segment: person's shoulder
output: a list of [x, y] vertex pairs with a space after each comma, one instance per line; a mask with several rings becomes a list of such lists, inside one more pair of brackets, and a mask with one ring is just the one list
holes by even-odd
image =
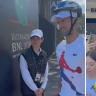
[[57, 45], [56, 50], [56, 54], [58, 61], [59, 59], [61, 54], [66, 48], [66, 40], [63, 40], [62, 42]]
[[83, 35], [79, 35], [80, 39], [80, 40], [85, 41], [85, 37]]
[[30, 48], [26, 48], [28, 49], [23, 50], [21, 54], [25, 54], [29, 52]]
[[82, 44], [82, 46], [85, 46], [85, 37], [83, 35], [79, 35], [79, 44]]
[[25, 58], [25, 56], [27, 56], [29, 54], [30, 50], [30, 48], [26, 48], [28, 49], [23, 50], [20, 54], [18, 58], [18, 59]]
[[42, 52], [47, 58], [47, 54], [45, 50], [42, 50]]
[[64, 49], [66, 46], [66, 40], [64, 40], [58, 44], [56, 48], [56, 52], [64, 50]]
[[85, 39], [83, 35], [80, 35], [79, 37], [79, 41], [77, 42], [78, 44], [78, 50], [81, 50], [77, 52], [81, 52], [79, 53], [83, 55], [82, 57], [85, 57]]
[[84, 36], [83, 38], [82, 36], [82, 40], [84, 47], [85, 45], [85, 41], [86, 41]]

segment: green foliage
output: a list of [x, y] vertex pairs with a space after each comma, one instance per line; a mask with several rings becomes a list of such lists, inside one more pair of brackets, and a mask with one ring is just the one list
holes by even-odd
[[78, 33], [85, 33], [85, 14], [82, 14], [82, 17], [78, 19], [77, 24], [77, 29]]

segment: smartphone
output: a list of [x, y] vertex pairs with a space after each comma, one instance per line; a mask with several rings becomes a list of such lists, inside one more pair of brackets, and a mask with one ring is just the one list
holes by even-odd
[[86, 42], [89, 38], [89, 43], [93, 43], [94, 41], [94, 36], [96, 35], [93, 34], [89, 34], [91, 35], [86, 35]]
[[90, 35], [86, 35], [86, 42], [88, 39], [90, 43]]

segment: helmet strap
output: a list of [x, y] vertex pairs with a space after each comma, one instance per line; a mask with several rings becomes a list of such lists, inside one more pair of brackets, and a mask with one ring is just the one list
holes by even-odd
[[70, 10], [70, 17], [71, 23], [71, 27], [69, 32], [68, 35], [70, 35], [76, 22], [77, 22], [78, 16], [72, 24], [72, 20], [73, 22], [72, 12]]

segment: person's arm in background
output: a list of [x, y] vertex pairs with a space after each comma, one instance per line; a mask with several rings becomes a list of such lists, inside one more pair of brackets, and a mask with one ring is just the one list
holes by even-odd
[[42, 94], [46, 87], [48, 80], [48, 72], [49, 70], [48, 65], [48, 61], [46, 67], [46, 68], [44, 76], [44, 82], [41, 86], [41, 88], [39, 88], [39, 92]]
[[11, 56], [7, 53], [1, 50], [0, 51], [0, 96], [11, 96], [15, 89], [14, 87], [14, 83], [13, 80], [14, 82], [13, 75], [13, 62]]
[[[64, 40], [59, 44], [58, 45], [56, 48], [56, 55], [58, 63], [59, 65], [59, 60], [62, 52], [61, 49], [66, 45], [63, 45], [66, 44], [66, 40]], [[62, 79], [60, 75], [58, 86], [57, 90], [56, 95], [53, 96], [59, 96], [59, 94], [61, 91], [62, 84], [61, 83]], [[60, 72], [61, 74], [61, 69]], [[63, 44], [61, 43], [65, 43]]]
[[57, 94], [59, 94], [61, 90], [62, 85], [61, 84], [61, 76], [60, 76], [58, 85]]
[[88, 94], [86, 91], [86, 96], [96, 96], [96, 91], [94, 85], [92, 85], [91, 89], [95, 90], [94, 91], [94, 93], [92, 95], [89, 91]]
[[62, 85], [61, 84], [61, 77], [60, 75], [58, 86], [56, 94], [53, 96], [61, 96], [59, 94], [61, 90]]
[[29, 88], [36, 93], [38, 90], [38, 89], [31, 76], [28, 70], [27, 62], [26, 61], [22, 55], [20, 57], [20, 69], [22, 77], [24, 81]]

